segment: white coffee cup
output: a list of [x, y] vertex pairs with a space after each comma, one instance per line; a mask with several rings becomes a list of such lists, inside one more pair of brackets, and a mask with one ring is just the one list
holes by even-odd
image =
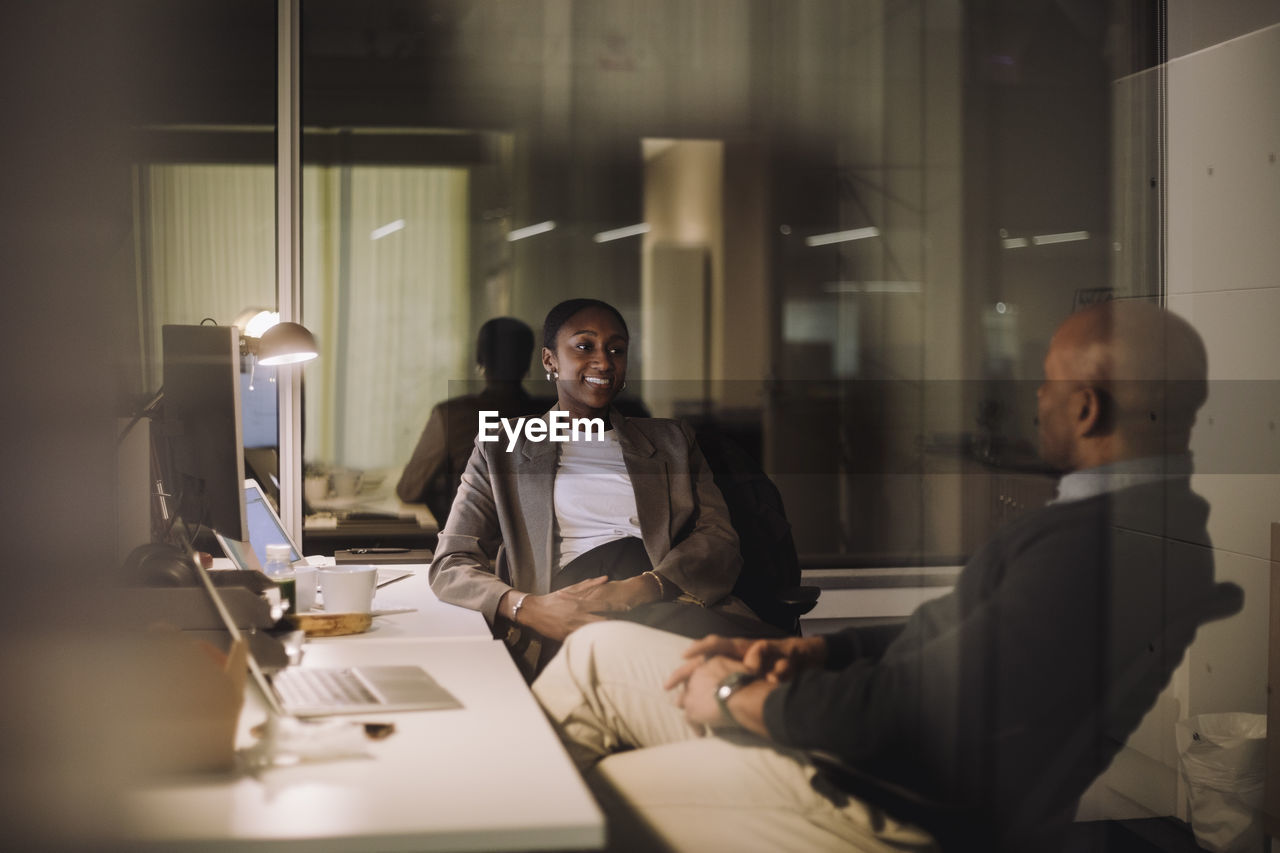
[[331, 489], [331, 479], [329, 475], [311, 475], [306, 477], [303, 484], [305, 500], [312, 505], [319, 504], [329, 497]]
[[306, 565], [298, 565], [294, 567], [295, 575], [295, 582], [297, 609], [299, 613], [314, 609], [316, 600], [317, 582], [317, 571], [314, 566]]
[[337, 497], [347, 498], [356, 496], [360, 492], [363, 482], [363, 474], [360, 470], [348, 469], [340, 469], [332, 473], [333, 494]]
[[325, 611], [329, 613], [371, 613], [377, 578], [377, 568], [372, 565], [344, 565], [317, 568], [319, 587]]

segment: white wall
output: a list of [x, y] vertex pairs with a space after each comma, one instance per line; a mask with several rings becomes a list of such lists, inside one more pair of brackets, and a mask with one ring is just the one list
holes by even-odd
[[[1192, 447], [1196, 460], [1195, 489], [1212, 503], [1209, 529], [1219, 580], [1235, 582], [1245, 589], [1245, 608], [1238, 616], [1203, 627], [1169, 690], [1082, 806], [1085, 817], [1181, 813], [1184, 795], [1178, 785], [1172, 725], [1180, 717], [1222, 711], [1265, 713], [1269, 583], [1270, 522], [1280, 520], [1280, 179], [1280, 92], [1280, 24], [1259, 29], [1172, 59], [1166, 66], [1119, 82], [1116, 91], [1117, 177], [1122, 215], [1148, 203], [1135, 190], [1159, 172], [1159, 150], [1141, 116], [1150, 114], [1153, 98], [1167, 97], [1167, 202], [1163, 253], [1169, 308], [1191, 321], [1204, 338], [1209, 354], [1210, 397], [1193, 433]], [[1121, 270], [1132, 269], [1138, 243], [1156, 236], [1142, 229], [1159, 219], [1121, 215], [1117, 223]], [[1195, 22], [1170, 19], [1170, 32], [1185, 31]]]
[[1170, 308], [1189, 319], [1203, 335], [1209, 354], [1210, 397], [1192, 438], [1198, 473], [1194, 487], [1213, 504], [1210, 526], [1219, 578], [1245, 587], [1245, 610], [1239, 617], [1207, 628], [1191, 652], [1187, 713], [1192, 714], [1229, 710], [1265, 712], [1270, 523], [1280, 519], [1280, 338], [1280, 124], [1280, 23], [1176, 59], [1168, 65], [1169, 125], [1168, 291]]

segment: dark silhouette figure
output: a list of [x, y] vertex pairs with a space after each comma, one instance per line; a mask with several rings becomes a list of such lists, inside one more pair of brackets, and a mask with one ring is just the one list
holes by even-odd
[[550, 407], [552, 400], [531, 397], [520, 384], [528, 372], [534, 347], [534, 333], [528, 325], [514, 318], [498, 317], [486, 321], [478, 332], [475, 359], [485, 378], [485, 388], [481, 392], [448, 399], [433, 408], [418, 443], [396, 486], [397, 495], [405, 502], [425, 503], [443, 529], [478, 432], [478, 415], [481, 410], [497, 411], [502, 418], [516, 418], [540, 414]]

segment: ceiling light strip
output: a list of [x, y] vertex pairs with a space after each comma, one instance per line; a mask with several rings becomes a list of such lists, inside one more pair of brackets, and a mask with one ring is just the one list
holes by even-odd
[[555, 221], [545, 221], [510, 231], [507, 235], [506, 239], [511, 242], [549, 232], [555, 229], [556, 225]]
[[593, 235], [593, 241], [597, 243], [602, 243], [625, 238], [642, 235], [647, 233], [651, 230], [651, 226], [647, 223], [640, 223], [638, 224], [600, 232]]
[[1080, 241], [1089, 239], [1089, 231], [1080, 231], [1066, 232], [1043, 235], [1036, 235], [1031, 238], [1033, 245], [1044, 245]]
[[805, 239], [805, 245], [814, 247], [869, 238], [878, 236], [880, 232], [876, 226], [867, 227], [810, 236]]
[[375, 229], [371, 233], [371, 239], [376, 241], [391, 234], [404, 229], [406, 226], [405, 220], [398, 219], [394, 221]]

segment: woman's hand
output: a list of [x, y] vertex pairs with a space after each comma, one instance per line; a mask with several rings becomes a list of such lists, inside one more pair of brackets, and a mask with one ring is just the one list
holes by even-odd
[[602, 604], [602, 609], [610, 611], [624, 611], [641, 604], [657, 601], [661, 598], [658, 582], [652, 577], [643, 574], [626, 579], [604, 583], [584, 593], [583, 598]]
[[692, 673], [707, 659], [718, 656], [741, 662], [745, 671], [761, 677], [774, 684], [788, 679], [801, 669], [812, 666], [820, 666], [826, 659], [826, 643], [822, 637], [790, 637], [778, 639], [759, 639], [729, 638], [709, 635], [693, 643], [684, 653], [685, 663], [672, 673], [665, 686], [668, 690], [687, 681]]
[[516, 601], [523, 600], [515, 620], [517, 625], [530, 629], [551, 640], [562, 641], [574, 630], [589, 623], [603, 620], [601, 613], [616, 609], [607, 601], [590, 598], [588, 594], [607, 584], [607, 577], [602, 576], [585, 580], [554, 592], [540, 595], [526, 595], [514, 590], [505, 594], [499, 606], [500, 611], [510, 618], [510, 612]]

